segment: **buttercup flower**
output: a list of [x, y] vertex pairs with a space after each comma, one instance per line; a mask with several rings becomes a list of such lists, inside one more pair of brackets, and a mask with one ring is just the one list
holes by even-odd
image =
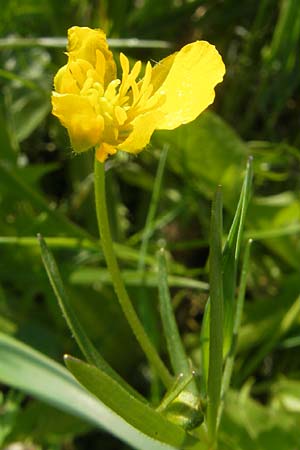
[[214, 87], [222, 81], [225, 70], [221, 57], [214, 46], [204, 41], [199, 41], [186, 45], [179, 51], [165, 58], [153, 67], [149, 61], [145, 66], [144, 76], [138, 80], [143, 65], [138, 60], [130, 70], [128, 58], [121, 52], [120, 61], [122, 76], [117, 78], [115, 61], [107, 43], [103, 30], [95, 30], [85, 27], [72, 27], [68, 32], [68, 62], [57, 73], [54, 79], [55, 90], [52, 95], [53, 114], [58, 117], [63, 126], [67, 128], [74, 151], [81, 152], [95, 146], [98, 161], [104, 162], [108, 155], [114, 154], [118, 149], [131, 153], [138, 153], [148, 144], [155, 129], [173, 129], [194, 119], [213, 102], [215, 96]]

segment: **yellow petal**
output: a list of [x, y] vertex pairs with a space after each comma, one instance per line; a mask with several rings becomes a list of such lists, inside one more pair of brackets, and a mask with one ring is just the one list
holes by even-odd
[[67, 93], [71, 93], [78, 94], [79, 92], [79, 88], [76, 82], [76, 81], [70, 72], [68, 65], [64, 65], [66, 66], [61, 67], [58, 71], [54, 78], [54, 87], [56, 91], [57, 92], [62, 94]]
[[178, 52], [175, 52], [157, 63], [153, 68], [152, 66], [152, 74], [150, 83], [152, 84], [153, 88], [153, 93], [157, 91], [162, 85], [170, 71], [171, 68], [174, 62], [174, 60]]
[[99, 55], [97, 59], [97, 51], [99, 51], [103, 54], [105, 62], [105, 71], [104, 82], [105, 88], [111, 80], [116, 79], [116, 67], [112, 53], [109, 49], [108, 46], [105, 33], [99, 29], [94, 30], [87, 27], [82, 27], [74, 26], [68, 30], [68, 54], [70, 60], [82, 59], [88, 61], [95, 68], [99, 59]]
[[127, 138], [122, 143], [118, 145], [118, 149], [131, 153], [137, 153], [143, 149], [149, 142], [154, 131], [157, 127], [157, 125], [163, 118], [163, 114], [156, 110], [153, 110], [137, 116], [131, 123], [133, 127], [132, 131]]
[[58, 94], [54, 92], [52, 95], [52, 104], [53, 108], [52, 113], [57, 117], [58, 117], [63, 126], [67, 128], [71, 142], [72, 148], [77, 152], [82, 152], [100, 143], [104, 125], [102, 116], [97, 116], [92, 106], [87, 98], [79, 95], [71, 94]]
[[151, 81], [157, 94], [165, 94], [166, 100], [160, 109], [164, 114], [164, 118], [158, 125], [157, 129], [173, 129], [182, 124], [187, 123], [193, 120], [205, 109], [213, 102], [215, 96], [214, 87], [222, 81], [225, 71], [225, 67], [221, 57], [215, 47], [207, 42], [203, 41], [197, 41], [183, 47], [180, 51], [166, 58], [158, 63], [153, 70], [153, 76]]
[[116, 151], [117, 151], [115, 147], [108, 144], [103, 143], [96, 147], [96, 157], [99, 162], [103, 163], [107, 159], [109, 155], [112, 155], [116, 153]]

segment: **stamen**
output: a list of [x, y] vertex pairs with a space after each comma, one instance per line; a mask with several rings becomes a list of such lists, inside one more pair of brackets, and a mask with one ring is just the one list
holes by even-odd
[[[99, 110], [100, 110], [102, 115], [111, 121], [112, 121], [112, 106], [108, 100], [107, 101], [106, 97], [102, 97], [98, 99]], [[108, 116], [105, 115], [107, 114]]]
[[142, 65], [141, 61], [137, 61], [134, 65], [129, 75], [130, 75], [130, 77], [134, 80], [136, 79], [139, 74], [141, 70]]
[[[127, 59], [127, 62], [125, 62], [125, 59], [122, 58], [122, 59], [125, 63], [124, 68], [125, 72], [123, 72], [122, 81], [120, 88], [119, 94], [119, 98], [121, 101], [121, 99], [128, 91], [132, 85], [132, 84], [136, 79], [140, 72], [141, 68], [141, 61], [137, 61], [134, 65], [130, 73], [127, 72], [128, 68], [127, 64], [128, 63], [129, 66], [129, 62], [128, 60], [125, 56], [123, 57]], [[120, 56], [120, 61], [121, 61], [121, 54]], [[121, 64], [122, 66], [122, 61]]]
[[106, 67], [106, 63], [105, 58], [101, 51], [98, 48], [96, 51], [96, 61], [95, 68], [97, 75], [98, 81], [103, 84], [104, 84], [104, 79]]
[[106, 123], [107, 126], [109, 122], [110, 126], [112, 124], [114, 120], [111, 114], [107, 111], [106, 110], [103, 114], [104, 120]]
[[133, 98], [132, 106], [134, 106], [139, 100], [140, 96], [140, 92], [138, 88], [137, 83], [134, 81], [133, 81], [131, 86], [132, 90]]
[[87, 77], [85, 81], [81, 90], [81, 94], [84, 95], [86, 95], [88, 90], [91, 88], [94, 82], [93, 78], [91, 77]]
[[121, 52], [120, 55], [120, 62], [122, 70], [123, 75], [122, 82], [125, 76], [126, 77], [129, 73], [130, 67], [128, 58]]
[[147, 90], [142, 96], [140, 94], [140, 96], [137, 103], [133, 105], [132, 112], [134, 115], [139, 114], [142, 112], [148, 111], [148, 110], [152, 108], [151, 103], [149, 108], [149, 101], [148, 101], [153, 89], [154, 88], [150, 85]]
[[87, 61], [81, 60], [76, 60], [78, 61], [73, 61], [69, 63], [69, 70], [73, 77], [76, 81], [79, 88], [81, 89], [83, 85], [86, 78], [87, 73], [91, 66]]
[[110, 122], [113, 122], [113, 118], [111, 114], [109, 112], [105, 111], [103, 115], [104, 115], [104, 120], [105, 118], [108, 122], [112, 123]]
[[[146, 103], [148, 100], [153, 90], [153, 86], [151, 85], [149, 85], [147, 89], [142, 93], [141, 89], [140, 91], [137, 100], [133, 102], [132, 107], [135, 111], [135, 113], [139, 112], [140, 110], [144, 110], [147, 108]], [[144, 109], [143, 107], [144, 105]]]
[[98, 82], [95, 82], [93, 85], [93, 86], [98, 92], [98, 94], [101, 98], [104, 94], [104, 89], [102, 84]]
[[115, 97], [116, 97], [116, 88], [120, 85], [121, 81], [118, 79], [114, 79], [116, 80], [111, 81], [108, 86], [106, 90], [104, 95], [107, 99], [107, 100], [112, 102]]
[[147, 62], [146, 66], [145, 73], [144, 77], [139, 84], [141, 84], [140, 89], [141, 96], [144, 92], [145, 92], [149, 85], [151, 80], [152, 74], [152, 67], [150, 62]]
[[150, 109], [156, 108], [162, 105], [165, 101], [165, 95], [164, 95], [160, 93], [158, 95], [154, 95], [148, 99], [146, 106], [147, 106], [147, 110]]
[[125, 123], [127, 119], [127, 115], [123, 108], [119, 107], [121, 106], [116, 106], [114, 110], [115, 116], [117, 121], [119, 125], [120, 126], [121, 126]]
[[[129, 98], [129, 96], [125, 96], [120, 99], [120, 97], [118, 101], [119, 106], [123, 106], [124, 105], [128, 102]], [[129, 108], [129, 106], [126, 107]]]

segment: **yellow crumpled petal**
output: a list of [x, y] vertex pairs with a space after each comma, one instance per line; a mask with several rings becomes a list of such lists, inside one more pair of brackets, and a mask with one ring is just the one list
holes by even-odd
[[66, 65], [62, 67], [58, 70], [58, 71], [54, 78], [54, 87], [56, 92], [63, 94], [71, 94], [69, 93], [79, 94], [80, 91], [75, 79], [74, 78], [70, 72], [69, 67], [70, 66]]
[[176, 52], [172, 54], [159, 61], [152, 69], [151, 84], [153, 87], [153, 94], [158, 91], [159, 88], [161, 87], [169, 73], [171, 68], [174, 63], [174, 60], [178, 52]]
[[137, 153], [141, 151], [150, 141], [150, 139], [159, 122], [163, 119], [163, 114], [156, 110], [153, 110], [137, 116], [132, 122], [131, 124], [133, 128], [129, 135], [122, 143], [118, 145], [118, 149], [125, 151], [129, 153]]
[[106, 87], [110, 81], [116, 78], [116, 65], [111, 51], [109, 50], [105, 33], [99, 29], [91, 29], [87, 27], [82, 27], [74, 26], [68, 30], [68, 54], [71, 61], [80, 59], [88, 61], [93, 67], [96, 67], [97, 61], [97, 50], [104, 55], [105, 68], [104, 85]]
[[222, 81], [225, 71], [225, 67], [221, 57], [214, 46], [205, 41], [197, 41], [183, 47], [180, 51], [162, 60], [154, 67], [151, 81], [157, 96], [160, 93], [166, 95], [166, 100], [160, 109], [164, 114], [164, 118], [158, 125], [157, 129], [173, 129], [182, 124], [187, 123], [193, 120], [205, 109], [213, 102], [215, 96], [214, 87]]
[[117, 151], [117, 149], [115, 147], [105, 143], [103, 143], [96, 147], [96, 157], [98, 161], [102, 163], [106, 160], [108, 156], [115, 154]]
[[104, 125], [102, 117], [96, 114], [88, 99], [79, 95], [71, 94], [61, 94], [53, 93], [52, 98], [52, 112], [61, 122], [63, 126], [67, 128], [73, 149], [77, 152], [82, 152], [98, 144], [101, 140]]

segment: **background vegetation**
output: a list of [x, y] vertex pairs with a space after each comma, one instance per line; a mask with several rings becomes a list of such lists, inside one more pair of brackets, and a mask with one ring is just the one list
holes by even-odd
[[[254, 188], [246, 222], [246, 237], [254, 239], [243, 320], [231, 392], [227, 401], [220, 436], [222, 450], [283, 450], [300, 449], [300, 318], [299, 280], [300, 258], [300, 206], [299, 201], [300, 131], [300, 13], [298, 0], [263, 0], [259, 2], [227, 0], [66, 0], [9, 0], [1, 2], [0, 49], [0, 331], [17, 338], [60, 362], [64, 353], [80, 355], [59, 310], [44, 270], [35, 236], [40, 232], [52, 247], [75, 308], [97, 347], [117, 371], [149, 398], [155, 399], [161, 387], [152, 376], [116, 301], [99, 246], [94, 205], [91, 152], [75, 157], [72, 153], [66, 131], [50, 113], [50, 97], [53, 75], [66, 60], [64, 53], [66, 30], [73, 25], [104, 28], [109, 38], [126, 40], [113, 42], [115, 52], [124, 51], [133, 59], [157, 61], [172, 51], [193, 40], [204, 39], [214, 43], [222, 55], [227, 68], [225, 82], [218, 86], [215, 104], [194, 122], [171, 132], [156, 133], [150, 146], [136, 158], [124, 155], [112, 160], [108, 177], [110, 213], [117, 250], [129, 291], [154, 343], [164, 351], [157, 314], [156, 263], [154, 256], [159, 242], [165, 241], [169, 261], [170, 283], [178, 322], [189, 355], [199, 364], [199, 338], [204, 307], [207, 297], [207, 258], [211, 199], [218, 183], [224, 186], [224, 229], [227, 234], [236, 206], [248, 155], [254, 156]], [[7, 448], [14, 442], [26, 443], [28, 449], [67, 450], [130, 448], [109, 435], [3, 384], [0, 400], [0, 448]], [[167, 147], [168, 153], [155, 220], [149, 228], [150, 243], [147, 258], [147, 283], [141, 294], [141, 276], [137, 271], [140, 258], [139, 251], [160, 154]], [[165, 41], [141, 46], [144, 39]]]

